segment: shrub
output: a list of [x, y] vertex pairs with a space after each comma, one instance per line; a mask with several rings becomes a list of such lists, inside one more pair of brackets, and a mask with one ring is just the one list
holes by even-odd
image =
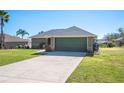
[[124, 47], [124, 44], [122, 44], [121, 47]]
[[106, 47], [106, 45], [102, 43], [103, 44], [99, 44], [99, 47], [104, 48]]
[[29, 49], [30, 48], [27, 44], [25, 47], [25, 49]]
[[109, 48], [114, 47], [115, 47], [115, 44], [111, 42], [109, 44], [108, 42], [108, 47], [111, 47]]
[[24, 45], [20, 45], [20, 44], [15, 47], [18, 49], [22, 49], [26, 47]]

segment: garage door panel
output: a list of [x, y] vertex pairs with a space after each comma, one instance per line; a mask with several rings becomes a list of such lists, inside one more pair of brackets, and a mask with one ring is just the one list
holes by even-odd
[[55, 41], [55, 49], [59, 51], [86, 51], [87, 46], [86, 39], [87, 38], [56, 38]]

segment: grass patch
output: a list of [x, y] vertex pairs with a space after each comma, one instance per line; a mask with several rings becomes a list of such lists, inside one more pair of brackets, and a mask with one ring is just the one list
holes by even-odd
[[76, 69], [71, 75], [66, 82], [70, 82], [71, 84], [71, 82], [84, 83], [82, 82], [87, 83], [108, 83], [106, 82], [117, 83], [115, 82], [119, 83], [124, 82], [124, 48], [102, 48], [100, 49], [100, 53], [99, 55], [95, 55], [92, 57], [88, 56], [83, 59], [81, 63], [80, 63]]
[[1, 66], [12, 63], [23, 60], [31, 58], [36, 56], [38, 55], [32, 55], [37, 52], [35, 51], [37, 50], [31, 49], [8, 49], [4, 50], [0, 50], [0, 66]]

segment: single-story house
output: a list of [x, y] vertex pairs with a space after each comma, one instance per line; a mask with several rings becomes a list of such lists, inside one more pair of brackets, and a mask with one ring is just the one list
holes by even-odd
[[122, 45], [123, 44], [124, 44], [123, 38], [121, 37], [116, 39], [115, 38], [115, 43], [116, 47], [118, 47]]
[[[12, 36], [4, 33], [4, 46], [5, 46], [5, 48], [9, 49], [16, 48], [16, 46], [18, 46], [18, 45], [27, 45], [28, 44], [28, 40], [27, 39], [23, 39], [15, 36]], [[1, 37], [1, 34], [0, 34], [0, 37]], [[0, 44], [1, 47], [1, 44]], [[2, 39], [0, 38], [0, 39]], [[1, 41], [1, 40], [0, 40]]]
[[97, 39], [97, 43], [100, 44], [106, 44], [110, 42], [106, 39]]
[[108, 46], [110, 42], [111, 41], [109, 41], [106, 39], [97, 39], [97, 43], [100, 45], [103, 45], [104, 47], [108, 47]]
[[78, 27], [74, 26], [72, 27], [71, 27], [64, 29], [55, 29], [47, 31], [41, 34], [38, 34], [31, 37], [32, 43], [32, 48], [41, 48], [44, 46], [42, 45], [49, 46], [51, 50], [62, 51], [93, 51], [93, 46], [94, 40], [96, 36], [96, 35], [82, 29]]

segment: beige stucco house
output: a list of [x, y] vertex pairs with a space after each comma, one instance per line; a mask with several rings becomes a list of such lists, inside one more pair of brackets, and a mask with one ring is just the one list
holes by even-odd
[[72, 27], [71, 27], [64, 29], [55, 29], [44, 32], [45, 33], [35, 35], [31, 37], [32, 43], [32, 48], [43, 48], [44, 45], [50, 48], [50, 50], [63, 51], [93, 51], [93, 46], [94, 40], [96, 36], [96, 35], [82, 29], [78, 27], [74, 26]]
[[[28, 44], [28, 40], [27, 39], [23, 39], [15, 36], [10, 36], [12, 35], [6, 34], [4, 32], [4, 47], [8, 49], [16, 48], [17, 45], [27, 45]], [[1, 33], [0, 36], [1, 38]], [[0, 45], [1, 47], [1, 43]], [[0, 41], [1, 41], [1, 40], [0, 39]]]

